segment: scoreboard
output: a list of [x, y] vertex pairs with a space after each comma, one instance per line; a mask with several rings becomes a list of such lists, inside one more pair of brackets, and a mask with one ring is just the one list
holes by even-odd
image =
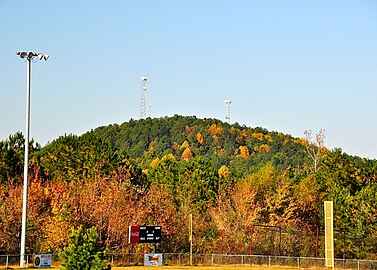
[[139, 243], [160, 243], [161, 241], [161, 226], [140, 226], [139, 241]]
[[129, 243], [160, 243], [161, 241], [161, 237], [162, 227], [160, 226], [129, 226]]

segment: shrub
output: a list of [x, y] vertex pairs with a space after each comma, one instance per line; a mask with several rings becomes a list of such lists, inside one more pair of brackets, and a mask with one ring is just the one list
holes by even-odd
[[62, 251], [61, 257], [63, 261], [62, 266], [67, 270], [95, 270], [112, 269], [106, 260], [105, 245], [98, 243], [98, 236], [97, 231], [95, 227], [90, 228], [84, 234], [84, 232], [81, 226], [76, 230], [73, 228], [68, 240], [68, 246]]

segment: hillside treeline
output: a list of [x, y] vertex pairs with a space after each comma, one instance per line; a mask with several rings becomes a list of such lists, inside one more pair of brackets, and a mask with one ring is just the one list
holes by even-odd
[[[329, 150], [323, 147], [319, 148], [311, 141], [260, 128], [250, 128], [237, 124], [230, 125], [215, 119], [177, 116], [154, 119], [131, 120], [123, 124], [101, 127], [79, 136], [65, 134], [42, 148], [36, 143], [30, 141], [29, 186], [27, 236], [27, 253], [59, 253], [66, 243], [71, 227], [97, 227], [100, 239], [114, 252], [144, 252], [151, 248], [149, 244], [128, 245], [128, 225], [161, 225], [163, 229], [163, 241], [158, 247], [159, 252], [187, 252], [189, 248], [188, 215], [193, 214], [194, 248], [195, 253], [262, 254], [301, 256], [323, 256], [323, 200], [334, 200], [334, 225], [336, 232], [336, 257], [376, 259], [377, 251], [377, 161], [348, 155], [339, 149]], [[24, 139], [20, 132], [0, 143], [0, 248], [0, 254], [18, 253], [20, 242], [23, 179]], [[316, 163], [308, 153], [311, 148], [317, 150]]]

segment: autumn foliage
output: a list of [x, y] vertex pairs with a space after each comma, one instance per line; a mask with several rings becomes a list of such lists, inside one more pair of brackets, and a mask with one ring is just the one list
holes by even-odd
[[[65, 135], [42, 148], [32, 142], [29, 170], [29, 181], [27, 243], [27, 253], [59, 253], [66, 247], [72, 228], [85, 230], [96, 227], [98, 240], [113, 252], [145, 252], [151, 247], [147, 244], [133, 246], [128, 243], [128, 225], [162, 225], [163, 239], [158, 251], [184, 253], [189, 251], [188, 230], [188, 216], [192, 213], [194, 222], [194, 253], [229, 253], [248, 254], [252, 248], [255, 254], [266, 254], [294, 256], [315, 256], [324, 250], [315, 250], [316, 235], [323, 233], [322, 204], [323, 200], [335, 200], [335, 227], [348, 237], [346, 242], [338, 242], [338, 254], [359, 258], [372, 258], [377, 254], [376, 245], [368, 245], [377, 239], [376, 161], [350, 156], [337, 149], [332, 151], [320, 148], [321, 158], [317, 160], [313, 171], [313, 159], [306, 152], [305, 140], [259, 128], [249, 128], [225, 124], [217, 120], [175, 116], [170, 118], [131, 120], [127, 123], [98, 128], [81, 136]], [[0, 144], [0, 254], [18, 253], [20, 244], [23, 164], [23, 136], [17, 133]], [[365, 243], [352, 242], [353, 237], [366, 239]]]

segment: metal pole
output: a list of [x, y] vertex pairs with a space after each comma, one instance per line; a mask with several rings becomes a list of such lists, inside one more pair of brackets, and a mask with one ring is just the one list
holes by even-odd
[[250, 225], [250, 255], [253, 255], [253, 237], [254, 229], [253, 225]]
[[26, 106], [26, 120], [25, 139], [24, 148], [25, 146], [24, 163], [24, 182], [23, 199], [22, 218], [21, 241], [20, 264], [21, 268], [25, 267], [26, 262], [25, 259], [26, 222], [27, 218], [27, 208], [28, 186], [28, 166], [29, 144], [30, 120], [30, 94], [31, 72], [31, 63], [32, 59], [27, 58], [27, 83]]
[[345, 231], [343, 231], [343, 259], [344, 261], [346, 257], [345, 252], [346, 240], [345, 242], [346, 238], [345, 235]]
[[279, 256], [283, 255], [281, 253], [281, 239], [282, 233], [282, 229], [279, 225]]
[[192, 214], [190, 214], [189, 217], [189, 232], [190, 236], [189, 234], [190, 248], [190, 266], [192, 266], [192, 254], [193, 250], [192, 248], [193, 244], [192, 231]]
[[319, 242], [319, 228], [317, 228], [316, 241], [316, 248], [315, 257], [318, 257], [318, 252], [319, 246], [318, 248]]

